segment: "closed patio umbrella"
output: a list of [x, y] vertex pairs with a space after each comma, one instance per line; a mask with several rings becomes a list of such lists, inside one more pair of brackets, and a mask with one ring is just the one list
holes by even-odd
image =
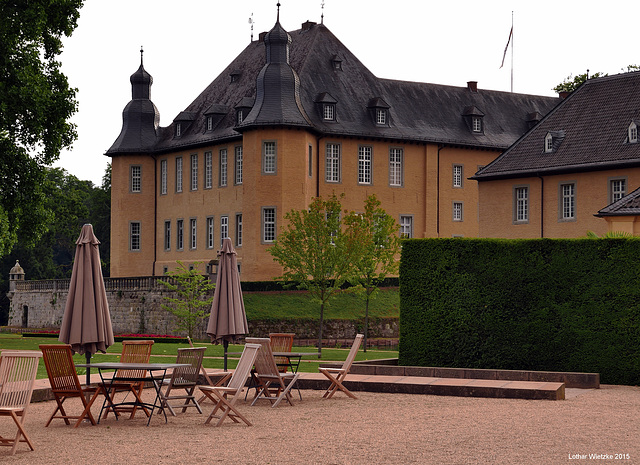
[[220, 252], [216, 283], [210, 316], [207, 327], [207, 333], [211, 338], [211, 342], [215, 344], [224, 343], [224, 370], [227, 371], [227, 354], [228, 344], [237, 342], [238, 336], [248, 334], [248, 327], [237, 265], [236, 253], [230, 238], [225, 238]]
[[[113, 331], [100, 262], [100, 256], [98, 247], [100, 243], [94, 234], [92, 224], [85, 224], [76, 243], [76, 251], [65, 309], [60, 330], [59, 341], [70, 344], [73, 352], [86, 355], [86, 362], [90, 363], [91, 356], [98, 351], [105, 353], [107, 348], [114, 343]], [[90, 373], [87, 367], [86, 384], [90, 384]]]

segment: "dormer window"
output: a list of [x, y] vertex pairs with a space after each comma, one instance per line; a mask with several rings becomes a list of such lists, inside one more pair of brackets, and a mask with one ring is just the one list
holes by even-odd
[[241, 74], [241, 72], [239, 71], [232, 71], [230, 75], [230, 82], [233, 83], [239, 81]]
[[173, 121], [175, 125], [175, 137], [178, 138], [182, 136], [189, 128], [192, 123], [196, 118], [196, 113], [183, 111], [179, 113], [177, 117]]
[[638, 126], [636, 122], [632, 121], [629, 126], [628, 129], [628, 142], [631, 143], [637, 143], [638, 141]]
[[324, 104], [323, 105], [323, 119], [326, 121], [335, 121], [335, 104], [330, 103], [326, 103]]
[[242, 124], [249, 115], [254, 104], [254, 98], [250, 97], [243, 97], [239, 103], [235, 107], [236, 125]]
[[553, 138], [551, 134], [552, 133], [547, 133], [547, 135], [545, 137], [545, 153], [551, 153], [553, 150]]
[[368, 104], [369, 112], [370, 110], [374, 122], [376, 126], [389, 126], [389, 110], [390, 106], [380, 97], [377, 97], [370, 100]]
[[181, 123], [177, 123], [175, 127], [175, 135], [176, 137], [180, 137], [181, 135], [181, 131], [182, 127]]
[[565, 136], [565, 131], [561, 130], [557, 131], [550, 131], [545, 135], [544, 144], [544, 153], [551, 153], [557, 151]]
[[207, 131], [209, 131], [213, 130], [213, 118], [212, 116], [208, 116], [207, 119]]
[[468, 127], [471, 132], [477, 134], [481, 134], [484, 132], [484, 128], [483, 123], [484, 113], [474, 106], [470, 106], [465, 108], [463, 113], [463, 117]]
[[338, 55], [334, 55], [331, 60], [332, 66], [333, 69], [337, 71], [342, 71], [342, 60]]
[[242, 109], [238, 109], [236, 115], [236, 122], [237, 124], [241, 124], [243, 121], [244, 117], [244, 113]]
[[318, 94], [315, 100], [316, 107], [323, 121], [328, 122], [335, 122], [337, 118], [336, 110], [337, 100], [328, 93], [326, 92]]

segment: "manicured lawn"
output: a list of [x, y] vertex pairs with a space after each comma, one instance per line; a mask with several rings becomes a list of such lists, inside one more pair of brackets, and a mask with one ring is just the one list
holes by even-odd
[[[24, 337], [14, 334], [0, 333], [0, 348], [5, 349], [30, 350], [38, 350], [39, 344], [54, 344], [59, 342], [56, 337]], [[344, 361], [348, 353], [349, 347], [340, 349], [330, 348], [322, 348], [322, 359], [312, 356], [302, 359], [300, 366], [300, 372], [317, 372], [319, 364], [331, 361]], [[182, 343], [155, 343], [152, 348], [152, 362], [174, 362], [177, 355], [177, 349], [189, 345]], [[214, 345], [207, 343], [201, 343], [195, 342], [194, 346], [207, 347], [203, 364], [206, 368], [223, 368], [223, 345]], [[387, 358], [397, 358], [399, 352], [388, 350], [375, 350], [369, 349], [366, 353], [360, 350], [355, 360], [369, 360]], [[107, 354], [98, 353], [92, 358], [92, 362], [117, 361], [122, 349], [122, 344], [117, 342], [107, 349]], [[317, 352], [315, 347], [298, 347], [294, 346], [292, 352]], [[43, 361], [40, 361], [37, 378], [46, 378], [47, 376]], [[239, 355], [229, 356], [228, 363], [228, 368], [235, 368]], [[76, 354], [73, 359], [76, 364], [86, 363], [85, 356]], [[228, 352], [242, 352], [243, 345], [230, 345]], [[79, 375], [84, 375], [86, 371], [82, 368], [77, 369]]]

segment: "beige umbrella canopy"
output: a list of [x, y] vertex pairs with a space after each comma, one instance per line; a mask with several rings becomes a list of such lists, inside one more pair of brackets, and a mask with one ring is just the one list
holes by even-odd
[[210, 315], [207, 328], [207, 333], [211, 338], [211, 342], [215, 344], [224, 343], [224, 369], [227, 370], [227, 352], [228, 344], [237, 342], [240, 335], [248, 334], [248, 327], [237, 265], [236, 253], [230, 238], [225, 238], [220, 252], [215, 291]]
[[[67, 300], [60, 330], [59, 340], [70, 345], [75, 353], [86, 354], [87, 364], [92, 356], [98, 351], [105, 353], [107, 348], [114, 343], [111, 321], [102, 272], [98, 247], [100, 243], [94, 234], [92, 224], [85, 224], [76, 243], [76, 250]], [[89, 382], [89, 370], [87, 370], [87, 385]]]

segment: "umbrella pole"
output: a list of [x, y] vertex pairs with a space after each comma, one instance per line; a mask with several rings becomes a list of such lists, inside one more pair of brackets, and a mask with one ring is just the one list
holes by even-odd
[[[88, 366], [86, 369], [86, 385], [89, 386], [90, 384], [90, 369]], [[88, 364], [90, 364], [91, 360], [91, 353], [87, 351], [85, 354], [86, 362]]]
[[227, 370], [227, 364], [228, 348], [229, 342], [226, 340], [225, 339], [223, 343], [224, 351], [224, 359], [223, 368], [226, 373]]

